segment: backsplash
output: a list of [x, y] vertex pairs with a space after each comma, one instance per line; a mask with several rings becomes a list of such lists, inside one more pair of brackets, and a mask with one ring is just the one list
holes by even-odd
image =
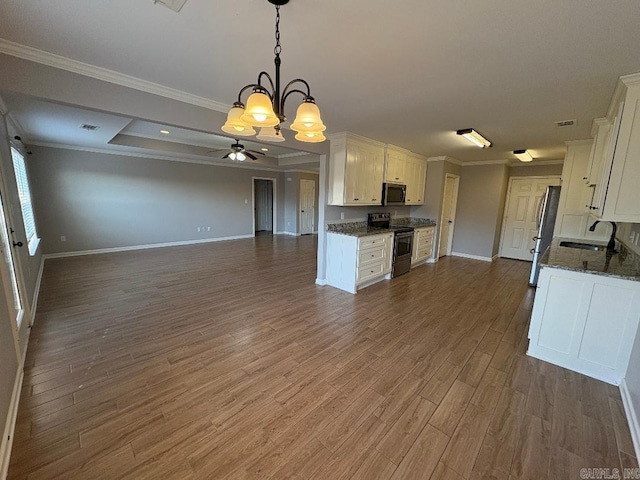
[[640, 238], [640, 224], [632, 223], [618, 223], [618, 227], [617, 238], [623, 243], [632, 251], [640, 256], [640, 239], [638, 241], [637, 245], [633, 243], [631, 236], [636, 235]]

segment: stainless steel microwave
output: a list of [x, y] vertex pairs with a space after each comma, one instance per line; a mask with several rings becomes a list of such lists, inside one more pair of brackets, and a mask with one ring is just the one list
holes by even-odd
[[406, 185], [402, 184], [392, 183], [383, 183], [382, 202], [383, 205], [404, 205], [406, 197]]

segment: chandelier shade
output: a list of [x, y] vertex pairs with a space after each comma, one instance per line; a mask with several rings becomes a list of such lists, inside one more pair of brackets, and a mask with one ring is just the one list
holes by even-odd
[[245, 110], [241, 117], [241, 120], [252, 127], [273, 127], [279, 124], [280, 120], [274, 111], [271, 99], [264, 91], [254, 90], [254, 92], [249, 96]]
[[298, 108], [296, 118], [289, 128], [297, 132], [321, 132], [326, 130], [326, 126], [322, 122], [319, 109], [313, 100], [314, 99], [306, 99]]
[[300, 132], [295, 135], [295, 139], [303, 142], [312, 143], [317, 143], [322, 142], [326, 140], [326, 138], [322, 132]]
[[[280, 41], [280, 6], [287, 4], [289, 0], [267, 0], [276, 7], [275, 39], [276, 43], [274, 50], [275, 80], [265, 71], [260, 72], [256, 83], [246, 85], [240, 90], [237, 100], [228, 114], [227, 121], [222, 127], [222, 131], [236, 136], [250, 136], [256, 133], [253, 127], [260, 127], [260, 132], [256, 138], [266, 141], [278, 142], [285, 141], [281, 131], [282, 124], [286, 121], [285, 110], [285, 103], [291, 94], [302, 95], [302, 102], [297, 110], [296, 117], [290, 128], [298, 133], [295, 137], [298, 141], [313, 143], [325, 141], [326, 137], [321, 133], [327, 129], [321, 118], [319, 109], [311, 93], [309, 84], [299, 77], [287, 83], [282, 90], [280, 76], [281, 62], [280, 55], [282, 48]], [[242, 96], [248, 89], [252, 91], [247, 100], [246, 107], [242, 100]]]
[[231, 134], [235, 136], [251, 136], [257, 134], [254, 128], [241, 120], [241, 116], [244, 114], [245, 110], [244, 106], [234, 104], [234, 105], [227, 115], [227, 119], [225, 123], [221, 128], [223, 132]]
[[277, 131], [275, 127], [261, 127], [256, 139], [271, 142], [281, 142], [286, 141], [282, 133], [281, 129], [277, 129]]

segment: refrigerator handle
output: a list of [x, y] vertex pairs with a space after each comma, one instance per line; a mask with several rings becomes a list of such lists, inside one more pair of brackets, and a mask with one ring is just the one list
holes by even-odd
[[541, 198], [539, 203], [537, 207], [536, 220], [536, 228], [539, 233], [540, 230], [541, 222], [542, 220], [541, 215], [542, 217], [543, 206], [548, 196], [548, 189], [547, 191], [543, 197]]

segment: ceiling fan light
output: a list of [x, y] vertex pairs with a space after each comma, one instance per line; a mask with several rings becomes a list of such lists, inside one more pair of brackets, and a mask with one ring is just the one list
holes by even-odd
[[284, 137], [281, 130], [278, 130], [274, 127], [261, 127], [256, 138], [259, 140], [271, 142], [281, 142], [286, 141]]
[[310, 132], [300, 132], [295, 135], [295, 139], [302, 142], [311, 143], [317, 143], [322, 142], [326, 140], [326, 138], [323, 133], [318, 131], [314, 132], [308, 131]]
[[295, 119], [290, 128], [295, 131], [300, 132], [321, 132], [327, 129], [323, 123], [320, 115], [320, 111], [314, 100], [308, 97], [300, 105], [297, 110]]
[[256, 90], [248, 97], [246, 108], [240, 118], [244, 123], [252, 126], [253, 127], [273, 127], [281, 122], [274, 112], [272, 103], [270, 97], [262, 91], [258, 90]]
[[249, 136], [257, 134], [253, 127], [242, 121], [241, 118], [245, 111], [244, 107], [239, 104], [235, 104], [228, 113], [227, 119], [225, 123], [221, 128], [223, 132], [237, 136]]
[[241, 152], [237, 152], [234, 160], [243, 161], [246, 159], [246, 155], [245, 154]]
[[513, 153], [521, 162], [530, 162], [534, 159], [530, 152], [528, 150], [524, 149], [522, 150], [514, 150]]

